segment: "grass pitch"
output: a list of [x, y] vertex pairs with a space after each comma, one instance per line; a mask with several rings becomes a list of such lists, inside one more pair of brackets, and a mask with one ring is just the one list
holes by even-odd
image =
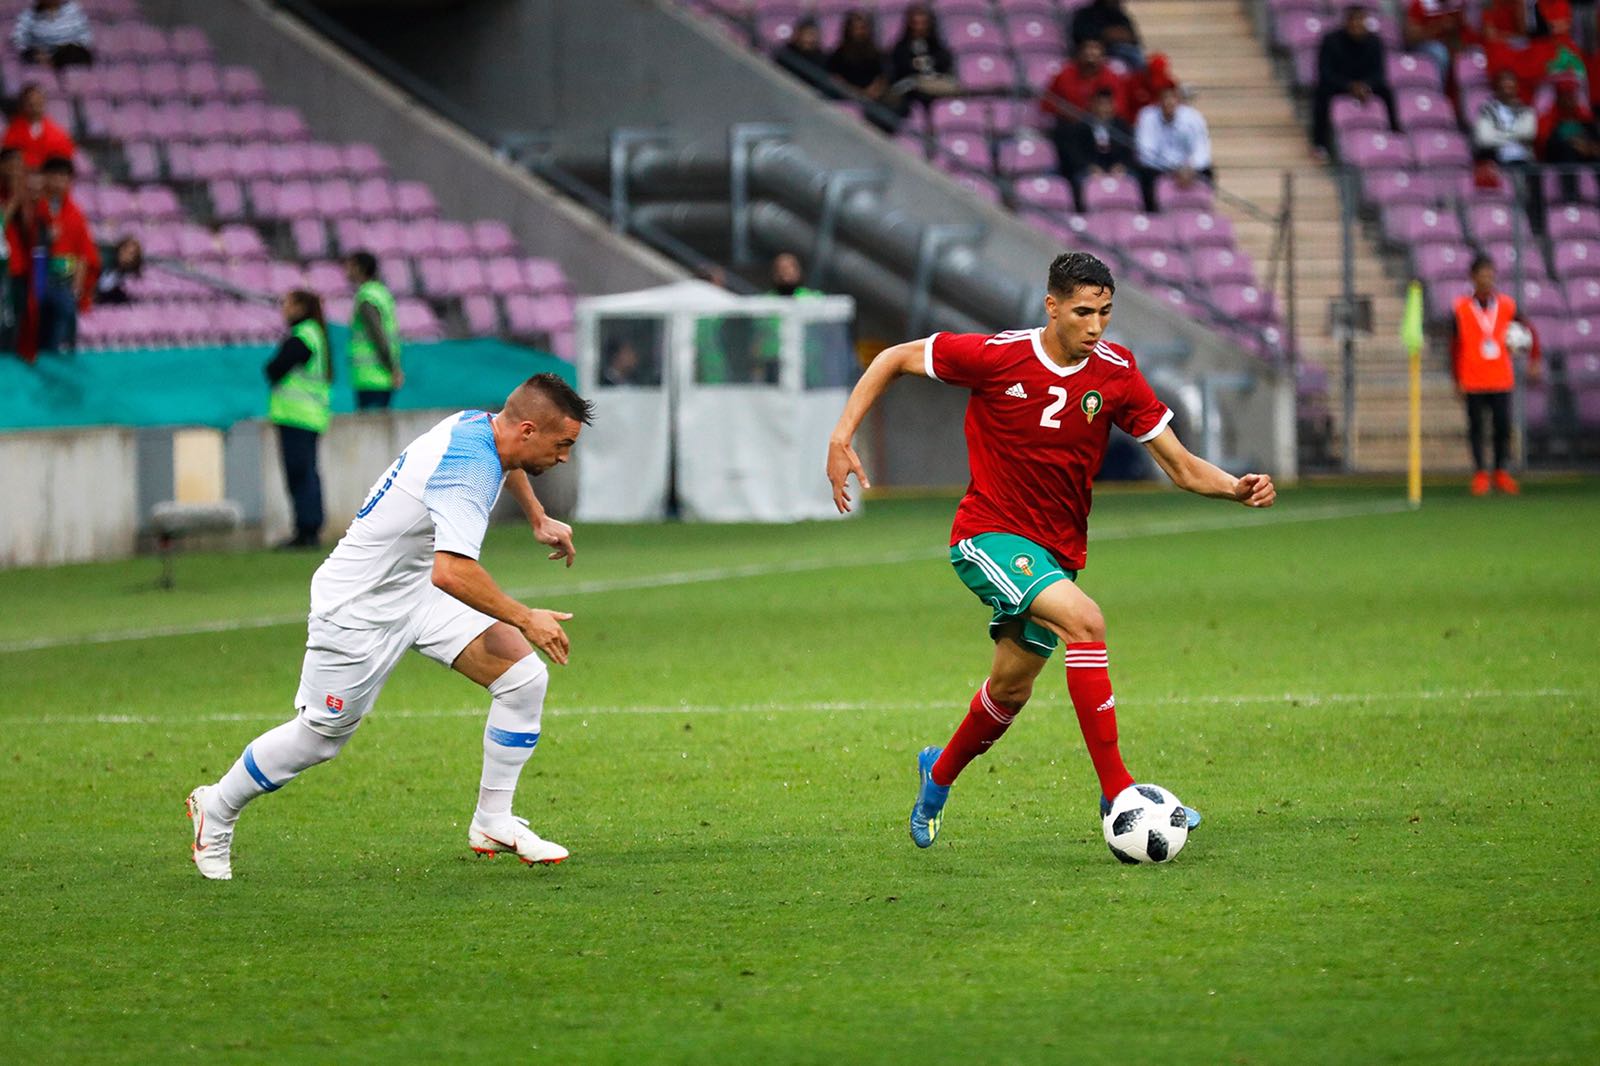
[[573, 665], [555, 669], [543, 739], [523, 779], [518, 809], [574, 858], [549, 870], [467, 853], [486, 698], [460, 677], [410, 656], [345, 754], [253, 806], [239, 823], [233, 883], [203, 883], [188, 861], [183, 795], [221, 773], [251, 736], [289, 715], [303, 635], [308, 556], [188, 556], [173, 593], [153, 589], [154, 561], [0, 574], [0, 816], [0, 1062], [312, 1061], [815, 1062], [1529, 1063], [1594, 1061], [1600, 981], [1596, 835], [1600, 757], [1600, 485], [1533, 485], [1519, 501], [1436, 491], [1419, 514], [1394, 509], [1391, 490], [1298, 489], [1265, 515], [1169, 493], [1104, 494], [1082, 584], [1105, 608], [1125, 754], [1135, 775], [1170, 787], [1208, 818], [1169, 867], [1123, 868], [1100, 841], [1095, 784], [1055, 660], [1016, 727], [955, 786], [938, 846], [919, 853], [906, 835], [916, 749], [945, 740], [986, 668], [985, 613], [942, 560], [952, 501], [875, 501], [860, 521], [787, 527], [598, 527], [579, 529], [579, 565], [561, 571], [516, 527], [493, 531], [485, 563], [531, 602], [572, 609]]

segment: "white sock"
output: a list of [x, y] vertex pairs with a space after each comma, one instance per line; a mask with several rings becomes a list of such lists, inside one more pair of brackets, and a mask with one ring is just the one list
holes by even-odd
[[487, 688], [493, 698], [483, 737], [484, 756], [477, 813], [495, 819], [509, 816], [518, 779], [539, 740], [543, 703], [548, 684], [548, 670], [536, 654], [531, 654], [515, 664]]
[[216, 804], [213, 815], [223, 821], [233, 821], [246, 804], [262, 794], [276, 790], [307, 768], [334, 758], [354, 730], [337, 737], [326, 736], [312, 729], [298, 716], [262, 734], [248, 745], [240, 757], [218, 782], [212, 795]]

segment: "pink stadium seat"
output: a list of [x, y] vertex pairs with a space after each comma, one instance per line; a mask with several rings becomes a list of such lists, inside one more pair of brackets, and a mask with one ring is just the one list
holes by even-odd
[[343, 179], [330, 179], [316, 183], [314, 187], [314, 197], [317, 213], [325, 219], [334, 219], [358, 215], [356, 192], [351, 183]]
[[211, 47], [209, 39], [203, 30], [196, 26], [185, 25], [172, 28], [169, 38], [171, 55], [187, 59], [203, 59], [211, 56]]
[[351, 178], [356, 179], [372, 177], [382, 177], [387, 175], [387, 166], [373, 145], [361, 141], [345, 145], [340, 149], [345, 171]]
[[474, 250], [473, 232], [466, 224], [452, 221], [430, 222], [435, 246], [439, 255], [449, 257], [473, 254]]
[[223, 97], [221, 74], [215, 64], [208, 61], [189, 62], [182, 68], [181, 79], [181, 90], [183, 94], [194, 100], [203, 102], [220, 101]]
[[1127, 258], [1133, 265], [1154, 280], [1183, 285], [1193, 284], [1192, 268], [1187, 257], [1177, 249], [1142, 248], [1130, 252]]
[[140, 74], [140, 87], [145, 97], [154, 101], [170, 100], [184, 95], [182, 84], [182, 73], [177, 63], [169, 61], [150, 63], [142, 68]]
[[568, 288], [567, 280], [559, 264], [553, 260], [539, 257], [526, 257], [522, 263], [522, 270], [528, 291], [535, 293], [565, 292]]
[[1050, 15], [1023, 12], [1011, 14], [1006, 20], [1006, 31], [1012, 47], [1018, 54], [1033, 52], [1057, 57], [1067, 54], [1067, 45], [1060, 18]]
[[379, 274], [386, 284], [397, 297], [408, 296], [415, 294], [415, 280], [409, 262], [401, 257], [389, 257], [379, 260]]
[[488, 296], [479, 294], [466, 297], [462, 302], [462, 312], [469, 332], [478, 335], [492, 335], [499, 332], [499, 318], [494, 299]]
[[954, 133], [952, 134], [940, 134], [937, 141], [937, 156], [963, 167], [988, 172], [991, 167], [990, 152], [987, 140], [982, 135], [966, 133]]
[[1090, 214], [1113, 211], [1137, 212], [1143, 209], [1143, 199], [1138, 185], [1130, 176], [1103, 174], [1082, 182], [1081, 187], [1085, 211]]
[[1426, 207], [1398, 206], [1386, 211], [1383, 218], [1383, 232], [1391, 242], [1403, 245], [1415, 245], [1427, 243], [1461, 244], [1464, 238], [1462, 227], [1454, 212]]
[[1019, 208], [1029, 207], [1048, 212], [1069, 212], [1073, 209], [1074, 203], [1071, 186], [1064, 178], [1052, 175], [1037, 175], [1016, 180], [1013, 186], [1013, 193]]
[[1256, 280], [1255, 268], [1246, 253], [1232, 249], [1219, 247], [1201, 247], [1193, 253], [1192, 260], [1195, 277], [1203, 279], [1209, 284], [1227, 283], [1242, 284], [1253, 284]]
[[401, 247], [405, 255], [412, 258], [448, 258], [440, 246], [438, 231], [431, 220], [421, 219], [403, 226], [401, 232]]
[[1600, 278], [1578, 278], [1565, 282], [1564, 295], [1570, 311], [1573, 315], [1600, 315]]
[[1018, 176], [1053, 173], [1058, 169], [1053, 143], [1036, 133], [1026, 132], [1000, 142], [997, 155], [998, 169], [1002, 175]]
[[[1568, 280], [1581, 277], [1600, 277], [1600, 241], [1577, 238], [1554, 242], [1553, 249], [1554, 266], [1557, 276]], [[1510, 273], [1505, 265], [1501, 265], [1502, 274]]]
[[484, 272], [489, 292], [502, 296], [525, 291], [527, 286], [518, 262], [510, 256], [499, 256], [488, 260], [484, 265]]
[[382, 178], [368, 178], [359, 182], [355, 189], [356, 210], [364, 217], [377, 218], [411, 214], [399, 206], [389, 182]]
[[1175, 178], [1163, 175], [1155, 182], [1156, 201], [1162, 211], [1187, 209], [1211, 211], [1214, 200], [1214, 190], [1210, 183], [1200, 180], [1194, 181], [1184, 187]]
[[301, 260], [312, 260], [327, 256], [329, 249], [326, 227], [322, 220], [314, 218], [301, 218], [292, 223], [290, 231], [296, 254]]
[[[508, 225], [503, 221], [492, 219], [483, 219], [473, 223], [471, 229], [472, 246], [479, 254], [489, 256], [506, 255], [516, 252], [517, 242]], [[441, 251], [445, 250], [441, 239]]]
[[312, 263], [307, 269], [307, 279], [311, 290], [325, 297], [347, 295], [352, 289], [342, 264], [324, 261]]
[[266, 94], [259, 77], [252, 68], [240, 66], [226, 66], [221, 71], [221, 86], [223, 94], [230, 100], [241, 102], [253, 102], [263, 100]]
[[267, 108], [266, 115], [266, 131], [271, 137], [281, 140], [303, 140], [309, 138], [310, 131], [299, 111], [293, 107], [276, 106]]
[[402, 334], [413, 340], [434, 340], [443, 336], [440, 324], [432, 308], [425, 302], [415, 299], [397, 300], [397, 318]]
[[1203, 212], [1173, 212], [1177, 238], [1182, 246], [1191, 249], [1209, 246], [1234, 247], [1236, 243], [1232, 222], [1226, 216]]
[[956, 74], [963, 87], [971, 92], [1010, 92], [1016, 85], [1017, 73], [1008, 53], [990, 52], [958, 54], [956, 62]]
[[160, 179], [162, 170], [159, 151], [155, 144], [147, 142], [134, 142], [124, 146], [123, 154], [130, 178], [136, 182], [152, 182]]
[[425, 183], [418, 181], [401, 181], [394, 184], [394, 200], [397, 211], [408, 218], [431, 217], [438, 215], [438, 206], [431, 191]]
[[1387, 131], [1389, 127], [1387, 111], [1380, 100], [1373, 98], [1363, 103], [1351, 96], [1339, 95], [1332, 100], [1329, 113], [1332, 127], [1337, 133], [1356, 130]]
[[988, 116], [985, 109], [975, 100], [957, 98], [934, 101], [929, 113], [929, 124], [935, 132], [966, 133], [982, 134], [988, 129]]
[[[1480, 246], [1482, 251], [1494, 261], [1499, 271], [1502, 285], [1509, 286], [1514, 281], [1519, 265], [1519, 250], [1512, 241], [1506, 240], [1486, 243]], [[1536, 244], [1525, 241], [1520, 258], [1520, 268], [1524, 278], [1546, 279], [1550, 276], [1542, 253]], [[1588, 272], [1579, 270], [1571, 276], [1588, 276]], [[1600, 243], [1594, 248], [1600, 253]]]
[[1115, 222], [1107, 228], [1106, 236], [1115, 246], [1132, 250], [1149, 247], [1171, 248], [1178, 243], [1175, 223], [1170, 216], [1122, 213], [1114, 216]]
[[255, 259], [267, 259], [268, 250], [262, 239], [258, 230], [251, 226], [239, 224], [231, 224], [221, 227], [218, 237], [222, 253], [225, 257], [236, 260]]

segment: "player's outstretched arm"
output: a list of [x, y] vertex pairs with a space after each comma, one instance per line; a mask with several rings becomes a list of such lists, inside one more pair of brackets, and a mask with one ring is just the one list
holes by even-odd
[[537, 499], [528, 476], [523, 470], [515, 469], [506, 474], [505, 485], [525, 514], [537, 540], [556, 549], [547, 557], [552, 560], [565, 559], [567, 568], [571, 566], [576, 558], [572, 538], [572, 529], [569, 524], [549, 516]]
[[1275, 488], [1269, 475], [1252, 472], [1236, 478], [1209, 462], [1188, 452], [1171, 429], [1166, 429], [1145, 445], [1159, 466], [1178, 487], [1198, 494], [1221, 499], [1231, 499], [1250, 507], [1270, 507], [1275, 499]]
[[851, 498], [846, 484], [852, 472], [863, 490], [871, 487], [852, 442], [855, 434], [866, 415], [895, 379], [904, 374], [924, 374], [925, 340], [915, 340], [892, 346], [876, 356], [856, 384], [830, 437], [826, 470], [833, 492], [833, 499], [840, 514], [851, 510]]
[[571, 613], [529, 608], [505, 594], [479, 562], [466, 556], [442, 551], [435, 553], [431, 580], [440, 590], [473, 608], [517, 628], [537, 648], [558, 664], [566, 665], [571, 644], [560, 623], [573, 617]]

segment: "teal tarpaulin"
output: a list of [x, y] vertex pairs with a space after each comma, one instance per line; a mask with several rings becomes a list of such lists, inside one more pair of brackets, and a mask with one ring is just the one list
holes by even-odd
[[[31, 368], [12, 356], [0, 355], [0, 431], [91, 425], [192, 425], [225, 428], [241, 420], [264, 417], [269, 389], [262, 371], [273, 350], [267, 345], [124, 351], [86, 351], [67, 356], [42, 354]], [[405, 386], [395, 394], [395, 409], [498, 407], [513, 387], [534, 373], [554, 372], [576, 385], [574, 367], [552, 355], [492, 338], [406, 344], [404, 354]], [[347, 330], [332, 329], [336, 356], [333, 401], [335, 412], [352, 412], [354, 403], [344, 342]]]

